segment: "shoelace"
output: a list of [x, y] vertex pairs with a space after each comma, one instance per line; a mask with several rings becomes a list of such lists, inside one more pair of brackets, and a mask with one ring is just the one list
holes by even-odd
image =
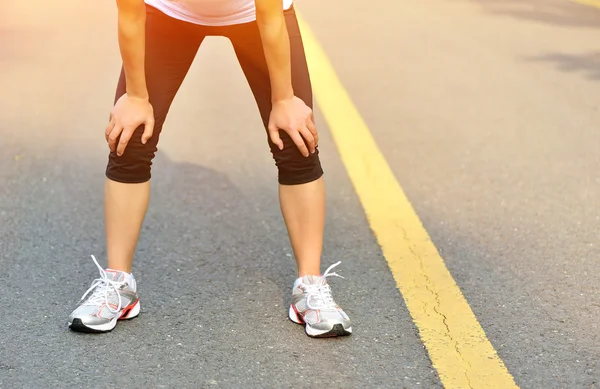
[[[121, 297], [119, 292], [119, 288], [126, 283], [124, 282], [118, 282], [109, 279], [105, 271], [98, 263], [94, 255], [90, 255], [100, 272], [100, 278], [94, 280], [91, 286], [84, 294], [81, 298], [82, 301], [90, 292], [94, 291], [88, 300], [83, 304], [88, 305], [95, 305], [104, 302], [105, 304], [112, 313], [116, 313], [120, 311], [122, 307], [121, 302]], [[118, 298], [118, 306], [116, 310], [113, 310], [109, 304], [109, 300], [108, 297], [110, 288], [113, 288]]]
[[[336, 304], [331, 294], [331, 288], [326, 282], [326, 277], [336, 276], [341, 278], [345, 278], [335, 273], [329, 273], [330, 270], [339, 265], [341, 261], [338, 262], [330, 266], [321, 277], [318, 278], [315, 284], [305, 284], [308, 290], [306, 299], [308, 309], [320, 309], [324, 310], [331, 309], [336, 309]], [[314, 305], [310, 301], [314, 299], [318, 304]]]

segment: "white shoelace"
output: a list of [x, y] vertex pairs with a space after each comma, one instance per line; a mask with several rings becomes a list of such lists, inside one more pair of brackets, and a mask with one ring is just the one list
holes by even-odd
[[[100, 272], [100, 278], [94, 280], [91, 286], [84, 294], [81, 298], [82, 301], [91, 291], [95, 290], [90, 297], [84, 304], [87, 305], [95, 305], [103, 302], [113, 314], [120, 311], [122, 307], [121, 300], [121, 296], [118, 289], [126, 282], [119, 282], [111, 280], [108, 277], [105, 270], [99, 265], [94, 255], [90, 255]], [[112, 309], [109, 303], [109, 290], [110, 288], [114, 289], [118, 298], [118, 305], [116, 310]]]
[[[341, 278], [345, 278], [335, 273], [329, 273], [330, 270], [339, 265], [341, 261], [338, 262], [330, 266], [321, 277], [318, 278], [314, 284], [305, 284], [308, 291], [307, 296], [307, 307], [310, 309], [319, 309], [323, 310], [332, 309], [332, 310], [336, 309], [336, 304], [331, 294], [331, 288], [326, 282], [326, 277], [336, 276]], [[316, 302], [316, 304], [310, 303], [313, 298]]]

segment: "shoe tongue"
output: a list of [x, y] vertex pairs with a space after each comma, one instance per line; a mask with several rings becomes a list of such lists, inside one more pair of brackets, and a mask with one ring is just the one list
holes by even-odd
[[112, 281], [119, 282], [123, 282], [126, 278], [126, 273], [119, 271], [110, 269], [106, 269], [105, 272], [108, 279]]
[[323, 285], [326, 283], [326, 279], [319, 276], [311, 275], [307, 275], [302, 278], [303, 283], [311, 285], [316, 285], [318, 284]]

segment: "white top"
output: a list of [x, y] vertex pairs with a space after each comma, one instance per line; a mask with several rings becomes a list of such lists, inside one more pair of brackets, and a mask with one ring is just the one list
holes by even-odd
[[[255, 0], [145, 0], [145, 3], [154, 7], [171, 17], [191, 23], [209, 26], [220, 26], [238, 24], [256, 21]], [[288, 9], [292, 4], [293, 0], [282, 0], [283, 4], [283, 9]]]

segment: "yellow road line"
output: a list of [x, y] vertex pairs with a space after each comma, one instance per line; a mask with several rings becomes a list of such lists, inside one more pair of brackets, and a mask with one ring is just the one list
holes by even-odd
[[425, 346], [445, 388], [507, 389], [518, 388], [510, 374], [492, 346], [416, 214], [375, 142], [370, 132], [341, 83], [320, 45], [304, 20], [299, 17], [315, 95], [371, 226]]
[[571, 0], [576, 3], [577, 3], [594, 7], [599, 8], [600, 8], [600, 0]]

